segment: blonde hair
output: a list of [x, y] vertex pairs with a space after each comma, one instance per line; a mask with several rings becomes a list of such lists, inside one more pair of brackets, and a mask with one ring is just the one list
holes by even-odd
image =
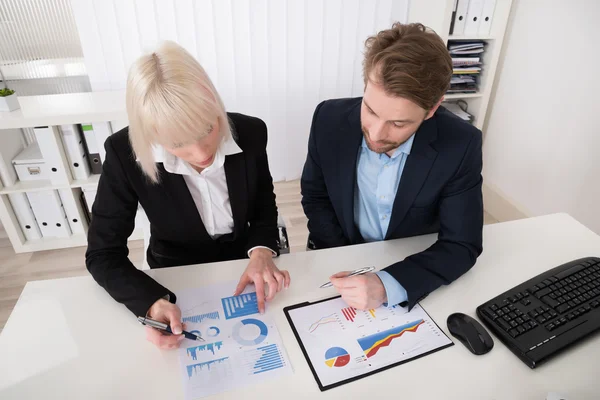
[[159, 182], [158, 172], [153, 154], [153, 146], [177, 147], [195, 142], [208, 134], [211, 126], [218, 122], [222, 139], [226, 139], [231, 136], [231, 129], [223, 103], [209, 77], [199, 63], [184, 48], [173, 42], [167, 41], [160, 45], [156, 51], [142, 56], [133, 63], [129, 71], [126, 90], [126, 105], [129, 122], [129, 137], [133, 150], [143, 172], [154, 184]]

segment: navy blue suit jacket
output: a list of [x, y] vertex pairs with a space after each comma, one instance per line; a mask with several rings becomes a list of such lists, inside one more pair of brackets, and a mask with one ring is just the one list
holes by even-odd
[[[417, 131], [412, 148], [405, 165], [394, 203], [386, 240], [438, 232], [438, 240], [430, 248], [385, 268], [407, 291], [409, 307], [413, 307], [416, 303], [438, 287], [452, 282], [470, 269], [482, 251], [483, 206], [482, 193], [482, 132], [440, 107], [433, 117], [423, 122]], [[310, 238], [317, 249], [363, 243], [363, 239], [354, 222], [354, 195], [358, 152], [362, 139], [360, 120], [361, 98], [326, 100], [316, 108], [313, 118], [308, 147], [308, 154], [301, 179], [302, 203], [308, 222]]]

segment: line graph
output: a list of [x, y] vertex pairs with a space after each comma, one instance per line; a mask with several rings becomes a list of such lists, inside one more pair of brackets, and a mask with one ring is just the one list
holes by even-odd
[[358, 342], [365, 354], [369, 358], [373, 356], [383, 347], [389, 346], [393, 340], [400, 337], [407, 332], [416, 332], [419, 326], [423, 324], [425, 320], [421, 319], [394, 328], [358, 339]]
[[310, 325], [308, 329], [310, 333], [313, 333], [319, 326], [324, 325], [329, 323], [338, 322], [337, 314], [335, 313], [334, 313], [327, 316], [321, 318], [317, 321]]

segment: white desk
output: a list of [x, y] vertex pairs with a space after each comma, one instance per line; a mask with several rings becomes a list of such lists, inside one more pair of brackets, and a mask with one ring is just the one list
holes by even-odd
[[[600, 356], [600, 336], [595, 336], [532, 371], [497, 340], [494, 349], [485, 356], [474, 356], [456, 340], [453, 347], [326, 392], [320, 392], [282, 311], [284, 306], [333, 294], [316, 289], [333, 272], [372, 264], [382, 267], [427, 247], [436, 240], [434, 235], [421, 237], [281, 256], [276, 262], [280, 268], [289, 269], [292, 279], [292, 286], [268, 305], [267, 312], [274, 316], [294, 369], [294, 375], [283, 379], [230, 392], [214, 397], [228, 399], [317, 398], [518, 399], [544, 399], [547, 391], [557, 391], [579, 400], [600, 398], [600, 385], [596, 370]], [[113, 301], [90, 277], [28, 282], [0, 338], [0, 399], [178, 399], [183, 397], [176, 352], [160, 351], [145, 340], [144, 330], [127, 310]], [[421, 303], [438, 324], [448, 333], [445, 321], [449, 314], [459, 311], [475, 316], [475, 306], [545, 270], [576, 258], [600, 254], [600, 238], [568, 215], [555, 215], [486, 226], [484, 230], [484, 252], [473, 269], [451, 285], [439, 289]], [[247, 264], [245, 260], [210, 265], [194, 266], [149, 271], [154, 278], [174, 291], [237, 278]], [[92, 321], [101, 321], [100, 327]]]

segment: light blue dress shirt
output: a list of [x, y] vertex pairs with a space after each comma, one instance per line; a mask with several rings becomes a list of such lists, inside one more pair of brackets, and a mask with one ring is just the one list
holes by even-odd
[[[395, 198], [404, 168], [412, 147], [415, 135], [413, 134], [408, 140], [398, 147], [391, 157], [386, 154], [377, 154], [369, 149], [364, 138], [358, 154], [357, 167], [357, 178], [354, 196], [354, 221], [362, 236], [366, 242], [383, 241], [387, 232]], [[376, 272], [385, 288], [389, 305], [399, 304], [407, 300], [407, 293], [403, 286], [386, 271]]]

